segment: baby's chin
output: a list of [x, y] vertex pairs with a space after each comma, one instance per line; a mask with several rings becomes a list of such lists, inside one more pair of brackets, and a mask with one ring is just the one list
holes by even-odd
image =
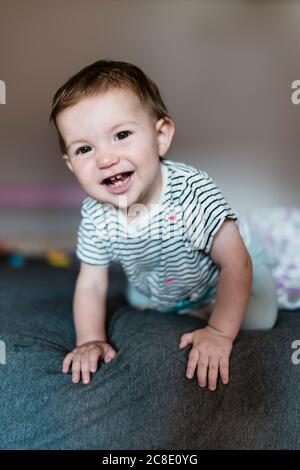
[[102, 188], [99, 192], [99, 187], [93, 190], [85, 191], [88, 196], [94, 199], [103, 204], [109, 205], [113, 205], [117, 209], [128, 211], [129, 207], [136, 203], [135, 198], [131, 195], [124, 194], [116, 195], [118, 194], [111, 195], [113, 194], [107, 194]]

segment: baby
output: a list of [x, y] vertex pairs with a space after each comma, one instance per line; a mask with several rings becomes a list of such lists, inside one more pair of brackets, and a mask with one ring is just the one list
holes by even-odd
[[181, 335], [179, 349], [191, 345], [185, 377], [191, 379], [196, 372], [199, 386], [215, 390], [219, 374], [224, 385], [229, 382], [229, 359], [235, 338], [241, 328], [272, 329], [277, 315], [277, 296], [273, 278], [261, 255], [260, 247], [251, 240], [247, 249], [242, 236], [238, 218], [211, 177], [205, 172], [184, 163], [174, 162], [165, 158], [173, 139], [175, 127], [155, 83], [137, 66], [122, 61], [101, 60], [86, 67], [70, 78], [55, 94], [50, 119], [55, 123], [64, 160], [87, 195], [82, 204], [77, 243], [77, 255], [81, 262], [74, 295], [73, 310], [76, 335], [76, 346], [64, 359], [62, 369], [65, 374], [72, 368], [72, 382], [88, 384], [100, 361], [109, 362], [118, 354], [107, 339], [105, 324], [109, 266], [113, 261], [121, 264], [127, 277], [127, 298], [130, 305], [139, 309], [152, 308], [163, 314], [189, 314], [208, 319], [207, 326]]

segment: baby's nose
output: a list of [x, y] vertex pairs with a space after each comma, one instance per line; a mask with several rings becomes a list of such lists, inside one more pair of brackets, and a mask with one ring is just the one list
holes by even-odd
[[96, 164], [99, 169], [105, 168], [115, 164], [119, 162], [119, 157], [115, 154], [105, 152], [105, 153], [100, 154], [96, 155]]

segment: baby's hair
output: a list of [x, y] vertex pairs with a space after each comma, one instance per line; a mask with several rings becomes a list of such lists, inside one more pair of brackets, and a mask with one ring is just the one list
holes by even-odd
[[74, 105], [84, 98], [88, 97], [116, 88], [128, 88], [132, 90], [140, 100], [140, 102], [148, 108], [154, 118], [158, 120], [165, 117], [170, 117], [161, 96], [158, 88], [154, 81], [143, 72], [140, 68], [133, 64], [127, 62], [104, 59], [93, 63], [87, 66], [71, 77], [58, 89], [53, 98], [50, 120], [54, 122], [58, 135], [60, 147], [63, 154], [67, 153], [64, 141], [55, 122], [58, 114], [67, 108]]

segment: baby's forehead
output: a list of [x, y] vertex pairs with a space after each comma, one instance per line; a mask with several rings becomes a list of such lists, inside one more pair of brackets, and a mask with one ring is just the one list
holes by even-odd
[[136, 91], [128, 87], [110, 87], [101, 91], [95, 92], [89, 95], [88, 94], [86, 98], [96, 102], [107, 101], [112, 101], [115, 103], [119, 103], [122, 105], [124, 101], [129, 102], [133, 106], [139, 108], [141, 107], [146, 108], [146, 104], [142, 102], [142, 100]]
[[108, 117], [116, 112], [126, 115], [144, 115], [145, 113], [149, 114], [150, 110], [149, 105], [143, 102], [139, 96], [135, 92], [128, 88], [114, 88], [103, 91], [94, 93], [89, 95], [83, 96], [77, 101], [74, 108], [84, 112], [85, 111], [93, 110], [97, 113], [98, 109], [103, 115]]
[[92, 116], [93, 114], [100, 119], [102, 123], [107, 122], [111, 123], [120, 120], [128, 120], [140, 122], [146, 122], [154, 116], [148, 104], [145, 104], [136, 93], [127, 88], [116, 88], [114, 89], [107, 90], [104, 92], [95, 94], [87, 97], [85, 101], [78, 102], [79, 105], [77, 109], [79, 115], [82, 111], [87, 116]]
[[105, 129], [109, 127], [117, 127], [117, 124], [122, 124], [129, 121], [138, 125], [149, 123], [153, 124], [155, 120], [150, 108], [142, 102], [140, 98], [130, 89], [126, 88], [113, 88], [102, 92], [94, 93], [88, 96], [84, 96], [76, 102], [76, 104], [62, 111], [57, 117], [59, 128], [64, 132], [77, 134], [80, 129], [88, 127], [92, 129], [97, 128]]

